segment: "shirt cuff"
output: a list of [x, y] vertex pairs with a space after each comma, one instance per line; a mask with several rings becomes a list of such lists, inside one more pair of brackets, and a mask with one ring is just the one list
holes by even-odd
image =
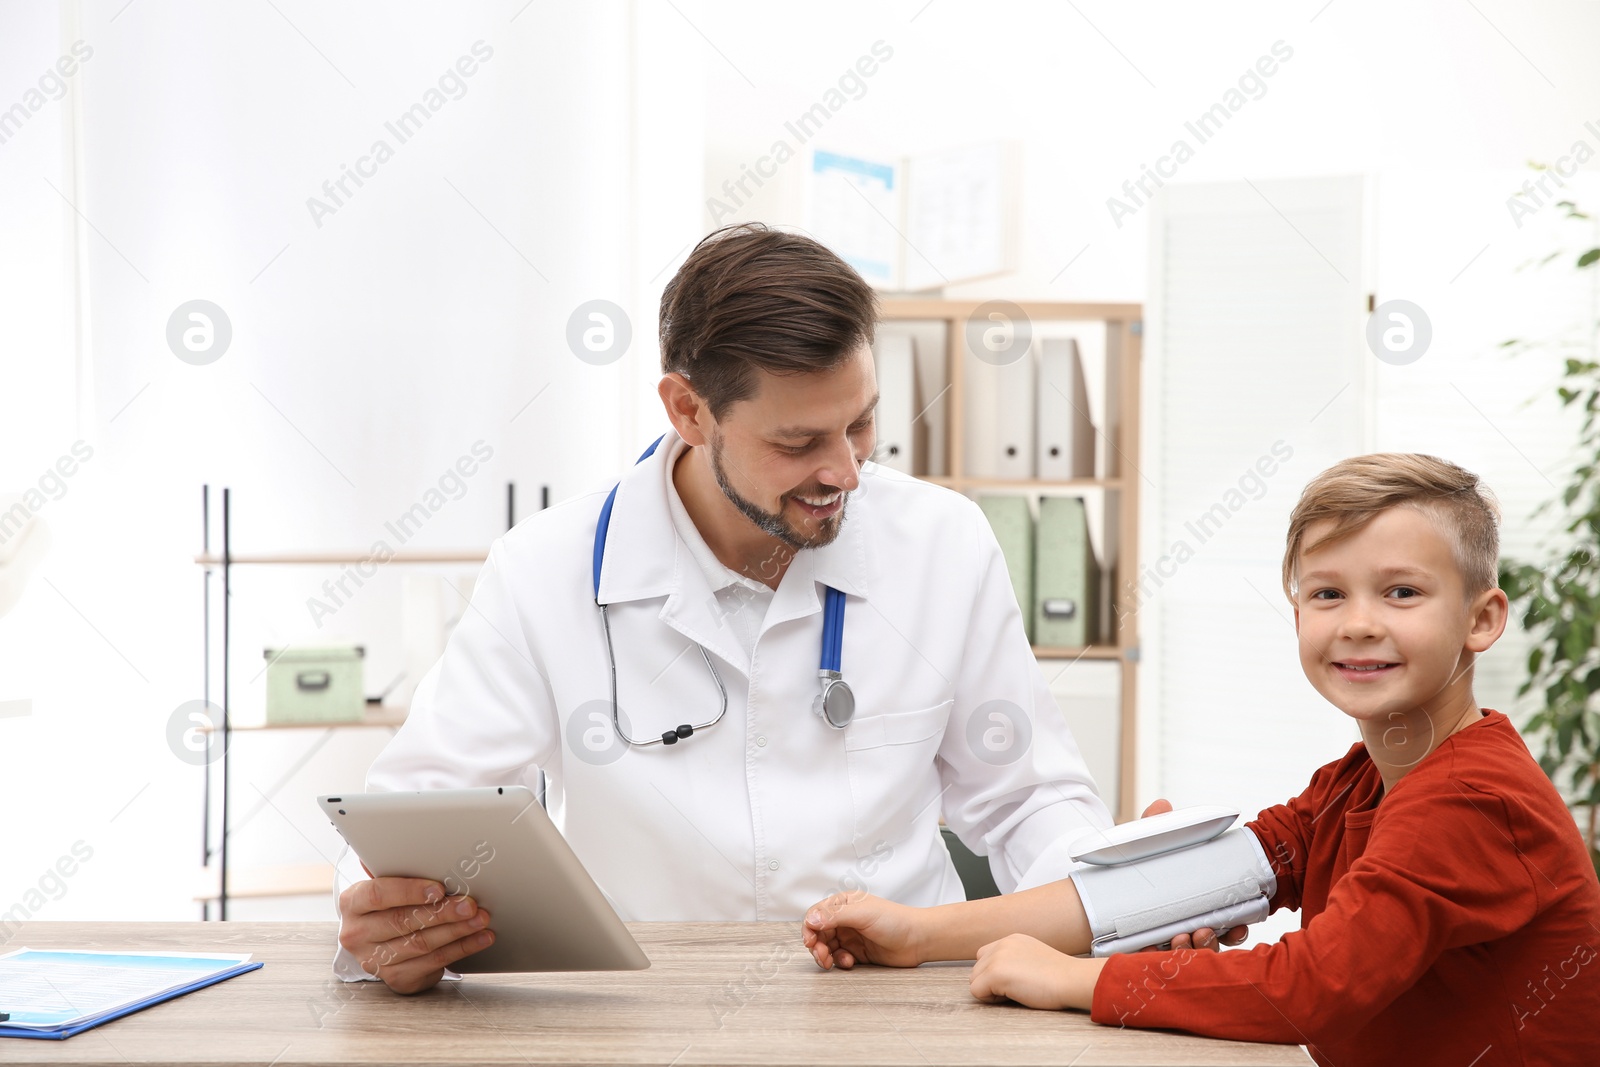
[[[367, 972], [361, 966], [356, 957], [341, 945], [338, 949], [332, 965], [334, 976], [342, 982], [370, 982], [381, 981], [378, 977]], [[446, 968], [441, 980], [450, 981], [461, 981], [463, 976]]]
[[361, 967], [355, 956], [341, 945], [336, 952], [332, 967], [334, 976], [341, 981], [347, 982], [378, 981], [378, 977], [367, 972]]
[[1076, 837], [1074, 833], [1059, 838], [1044, 850], [1028, 869], [1016, 886], [1014, 891], [1019, 892], [1065, 879], [1084, 864], [1070, 858], [1069, 850]]

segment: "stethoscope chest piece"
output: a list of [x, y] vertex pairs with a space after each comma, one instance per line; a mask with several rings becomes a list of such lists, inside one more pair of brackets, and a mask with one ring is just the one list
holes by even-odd
[[855, 712], [855, 703], [853, 692], [837, 671], [823, 670], [818, 672], [822, 680], [822, 688], [813, 708], [834, 729], [844, 729], [853, 719]]

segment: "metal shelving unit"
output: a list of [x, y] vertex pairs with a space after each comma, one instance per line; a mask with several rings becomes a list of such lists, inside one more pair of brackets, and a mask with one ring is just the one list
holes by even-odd
[[[331, 882], [331, 868], [314, 865], [258, 868], [240, 879], [229, 863], [231, 742], [234, 733], [264, 730], [322, 729], [323, 736], [312, 749], [313, 753], [339, 728], [397, 728], [406, 720], [404, 711], [369, 705], [363, 720], [337, 723], [296, 723], [235, 725], [232, 721], [230, 665], [232, 570], [240, 566], [352, 565], [367, 562], [372, 554], [355, 552], [232, 553], [231, 489], [224, 487], [221, 494], [221, 552], [211, 552], [211, 486], [202, 487], [203, 552], [194, 561], [203, 568], [203, 618], [204, 640], [203, 699], [211, 706], [212, 623], [211, 590], [213, 573], [219, 574], [222, 588], [221, 620], [221, 721], [211, 729], [222, 734], [220, 836], [215, 849], [212, 844], [211, 761], [205, 763], [203, 812], [201, 881], [193, 898], [201, 905], [201, 919], [210, 919], [210, 901], [216, 901], [219, 920], [227, 920], [229, 899], [303, 895], [323, 892]], [[405, 564], [483, 563], [487, 554], [485, 550], [396, 551], [386, 562]], [[515, 484], [507, 483], [507, 529], [515, 523]], [[541, 487], [541, 508], [548, 506], [549, 487]]]

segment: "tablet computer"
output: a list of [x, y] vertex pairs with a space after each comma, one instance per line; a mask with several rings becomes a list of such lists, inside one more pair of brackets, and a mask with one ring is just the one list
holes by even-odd
[[494, 944], [449, 966], [456, 973], [484, 973], [645, 969], [651, 963], [528, 788], [511, 786], [444, 790], [338, 794], [318, 798], [324, 813], [373, 875], [437, 879], [451, 895], [468, 894], [491, 914]]

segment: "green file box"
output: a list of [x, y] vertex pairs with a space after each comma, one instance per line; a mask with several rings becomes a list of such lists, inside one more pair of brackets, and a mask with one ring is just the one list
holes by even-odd
[[1033, 601], [1034, 583], [1034, 525], [1029, 498], [1013, 495], [985, 495], [977, 497], [977, 502], [987, 518], [1001, 547], [1028, 638], [1033, 641], [1034, 619]]
[[364, 650], [360, 645], [312, 648], [292, 648], [277, 652], [268, 648], [264, 654], [267, 661], [266, 719], [269, 724], [341, 722], [360, 721], [365, 713]]
[[1077, 647], [1093, 644], [1098, 638], [1100, 576], [1090, 540], [1083, 500], [1073, 497], [1046, 496], [1041, 499], [1035, 571], [1036, 581], [1033, 593], [1034, 644], [1053, 647]]

